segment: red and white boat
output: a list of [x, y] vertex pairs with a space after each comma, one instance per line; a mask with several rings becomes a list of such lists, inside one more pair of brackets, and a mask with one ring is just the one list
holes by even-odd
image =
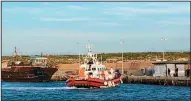
[[123, 82], [121, 78], [121, 73], [120, 75], [119, 70], [115, 70], [115, 72], [113, 68], [111, 68], [109, 72], [106, 69], [105, 65], [102, 64], [102, 62], [98, 62], [97, 58], [97, 54], [93, 54], [91, 50], [92, 49], [92, 45], [88, 43], [87, 47], [88, 49], [88, 53], [84, 58], [83, 56], [84, 62], [81, 66], [80, 64], [78, 76], [74, 77], [70, 77], [66, 82], [66, 85], [70, 87], [85, 88], [102, 88], [115, 87], [121, 83]]

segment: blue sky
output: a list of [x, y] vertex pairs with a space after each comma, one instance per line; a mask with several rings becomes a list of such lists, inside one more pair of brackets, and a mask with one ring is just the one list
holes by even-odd
[[[39, 54], [43, 52], [47, 54], [59, 54], [76, 53], [78, 49], [77, 41], [79, 42], [80, 52], [85, 53], [88, 51], [85, 47], [89, 39], [94, 47], [94, 52], [119, 52], [123, 51], [127, 52], [148, 51], [173, 51], [188, 50], [190, 47], [190, 6], [189, 2], [3, 2], [2, 5], [2, 55], [12, 55], [15, 46], [24, 54]], [[161, 41], [162, 36], [168, 39], [165, 41]], [[120, 45], [120, 40], [124, 40], [123, 46]]]

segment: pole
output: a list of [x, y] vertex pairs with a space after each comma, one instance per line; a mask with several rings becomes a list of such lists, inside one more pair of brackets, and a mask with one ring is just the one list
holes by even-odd
[[79, 68], [80, 66], [80, 53], [79, 46], [79, 42], [77, 43], [78, 45], [78, 49], [79, 61]]
[[101, 65], [102, 63], [102, 54], [101, 56]]
[[[164, 38], [161, 38], [162, 41], [166, 41], [168, 39]], [[163, 50], [163, 62], [164, 60], [164, 51], [166, 50]]]
[[124, 74], [123, 65], [123, 45], [124, 41], [123, 40], [120, 42], [122, 46], [122, 74]]
[[[166, 67], [166, 78], [168, 75], [168, 70], [167, 65], [165, 65]], [[166, 41], [168, 39], [165, 38], [161, 38], [162, 41]], [[164, 60], [164, 51], [166, 50], [163, 50], [163, 62]], [[164, 46], [163, 45], [163, 47], [164, 47]]]
[[124, 74], [123, 67], [123, 51], [122, 54], [122, 74]]

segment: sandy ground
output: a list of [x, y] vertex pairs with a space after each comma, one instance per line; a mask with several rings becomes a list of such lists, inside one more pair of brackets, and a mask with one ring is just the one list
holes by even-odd
[[0, 68], [6, 68], [7, 66], [7, 62], [2, 62], [2, 67]]
[[[140, 61], [136, 61], [134, 62], [124, 62], [123, 65], [124, 69], [135, 70], [143, 68], [146, 68], [150, 66], [153, 66], [151, 62], [147, 61], [149, 62], [143, 61], [145, 62]], [[60, 70], [77, 70], [79, 68], [79, 64], [77, 63], [73, 64], [59, 64], [57, 65]], [[102, 63], [107, 67], [105, 68], [110, 69], [112, 67], [115, 69], [121, 69], [122, 65], [123, 64], [119, 62], [117, 63]], [[6, 68], [7, 64], [7, 62], [2, 62], [2, 68]]]
[[[123, 65], [125, 71], [125, 69], [130, 70], [139, 70], [143, 68], [147, 68], [151, 66], [153, 66], [151, 62], [147, 62], [143, 61], [145, 62], [137, 61], [135, 62], [124, 62]], [[74, 70], [78, 70], [79, 66], [79, 64], [59, 64], [57, 65], [60, 70], [72, 70], [70, 71]], [[104, 64], [108, 70], [109, 69], [112, 67], [115, 69], [121, 69], [122, 65], [122, 63], [104, 63]]]

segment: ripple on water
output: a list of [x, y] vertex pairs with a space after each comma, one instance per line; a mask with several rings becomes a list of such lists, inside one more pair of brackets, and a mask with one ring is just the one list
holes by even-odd
[[176, 100], [189, 101], [190, 95], [190, 88], [188, 87], [166, 86], [154, 85], [132, 84], [123, 84], [115, 88], [97, 89], [81, 89], [66, 87], [64, 87], [65, 83], [66, 82], [58, 82], [38, 83], [30, 83], [10, 82], [3, 82], [2, 85], [2, 100], [13, 100], [11, 99], [18, 100]]

